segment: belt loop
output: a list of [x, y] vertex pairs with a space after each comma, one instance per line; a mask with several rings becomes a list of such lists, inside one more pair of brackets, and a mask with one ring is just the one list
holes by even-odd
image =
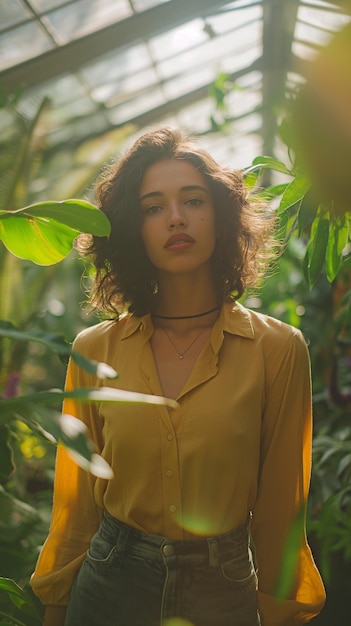
[[126, 548], [128, 541], [129, 536], [131, 529], [126, 525], [124, 525], [119, 527], [119, 531], [116, 543], [116, 549], [117, 555], [121, 558], [123, 558], [125, 553]]
[[215, 537], [211, 537], [207, 539], [207, 540], [209, 556], [209, 566], [212, 567], [217, 567], [219, 564], [219, 548], [217, 540]]

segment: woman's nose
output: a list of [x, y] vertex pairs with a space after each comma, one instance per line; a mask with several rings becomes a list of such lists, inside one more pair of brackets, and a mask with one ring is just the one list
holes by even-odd
[[169, 227], [174, 228], [178, 226], [186, 226], [187, 222], [186, 215], [184, 210], [179, 203], [175, 202], [171, 204], [169, 214]]

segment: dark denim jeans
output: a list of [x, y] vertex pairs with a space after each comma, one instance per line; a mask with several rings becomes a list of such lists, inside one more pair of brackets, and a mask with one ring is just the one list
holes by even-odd
[[[64, 626], [174, 626], [260, 626], [256, 600], [257, 578], [249, 545], [249, 523], [223, 535], [205, 539], [185, 541], [171, 540], [161, 536], [143, 534], [122, 523], [106, 513], [98, 531], [93, 537], [85, 560], [74, 584]], [[172, 618], [179, 618], [173, 622]]]

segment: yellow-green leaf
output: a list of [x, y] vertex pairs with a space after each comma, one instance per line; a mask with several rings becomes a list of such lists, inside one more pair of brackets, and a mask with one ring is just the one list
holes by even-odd
[[110, 223], [104, 213], [89, 203], [81, 200], [70, 199], [62, 202], [45, 202], [25, 207], [16, 211], [0, 211], [0, 238], [8, 250], [20, 258], [30, 260], [39, 265], [49, 265], [57, 263], [64, 259], [71, 251], [74, 240], [80, 232], [92, 234], [98, 236], [108, 236], [110, 232]]

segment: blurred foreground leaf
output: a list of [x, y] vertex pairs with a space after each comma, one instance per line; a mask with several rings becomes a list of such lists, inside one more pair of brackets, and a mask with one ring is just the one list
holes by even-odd
[[[5, 593], [14, 606], [18, 609], [25, 615], [37, 618], [38, 624], [41, 623], [41, 617], [31, 597], [27, 591], [19, 586], [16, 582], [8, 578], [0, 577], [0, 593]], [[9, 614], [7, 622], [0, 622], [11, 625], [18, 624], [24, 624], [24, 622], [19, 620], [15, 617]], [[21, 620], [24, 618], [21, 614]]]
[[108, 236], [110, 232], [110, 223], [104, 213], [90, 203], [76, 199], [70, 199], [66, 201], [56, 202], [52, 201], [35, 204], [13, 211], [0, 211], [0, 237], [7, 249], [19, 258], [29, 260], [39, 265], [49, 265], [57, 263], [64, 259], [71, 251], [75, 239], [79, 233], [87, 233], [99, 236]]
[[22, 341], [34, 341], [44, 345], [60, 355], [69, 356], [81, 367], [90, 373], [94, 374], [99, 378], [115, 378], [119, 375], [113, 368], [106, 364], [87, 358], [77, 351], [72, 350], [71, 346], [66, 341], [63, 336], [57, 333], [49, 333], [36, 328], [29, 331], [25, 331], [18, 329], [10, 322], [0, 320], [0, 336]]

